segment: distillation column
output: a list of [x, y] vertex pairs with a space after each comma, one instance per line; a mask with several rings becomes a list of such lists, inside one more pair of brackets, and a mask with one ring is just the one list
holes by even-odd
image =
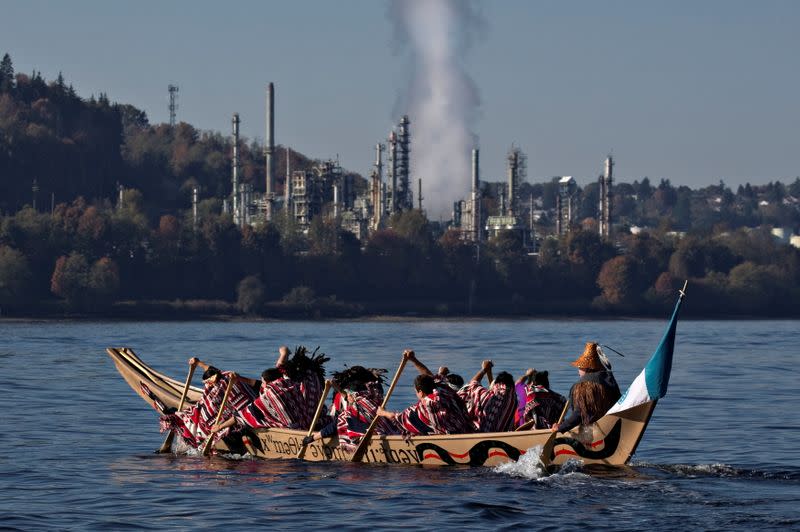
[[238, 151], [239, 143], [239, 133], [240, 119], [238, 113], [234, 113], [232, 119], [233, 146], [232, 163], [232, 205], [233, 221], [237, 225], [241, 226], [239, 198], [239, 180], [238, 176], [239, 162], [239, 155]]

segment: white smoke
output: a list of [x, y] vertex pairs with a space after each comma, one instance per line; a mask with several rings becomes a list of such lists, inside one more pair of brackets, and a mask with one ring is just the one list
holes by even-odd
[[477, 136], [473, 130], [479, 112], [480, 100], [477, 87], [465, 70], [465, 58], [475, 38], [482, 33], [485, 23], [472, 2], [464, 0], [391, 0], [389, 15], [395, 27], [395, 35], [399, 53], [408, 53], [411, 73], [408, 85], [399, 95], [393, 115], [398, 117], [408, 113], [411, 123], [411, 154], [410, 158], [412, 185], [421, 177], [423, 188], [423, 206], [431, 219], [449, 219], [454, 201], [468, 196], [470, 192], [471, 170], [470, 151], [477, 146]]

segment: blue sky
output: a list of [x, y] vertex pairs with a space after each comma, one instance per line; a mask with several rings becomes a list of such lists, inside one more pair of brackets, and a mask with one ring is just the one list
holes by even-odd
[[[618, 180], [669, 178], [675, 184], [702, 186], [723, 180], [730, 185], [794, 179], [800, 172], [800, 1], [553, 1], [499, 0], [476, 3], [485, 23], [463, 65], [477, 86], [481, 102], [475, 130], [479, 138], [484, 179], [500, 179], [504, 174], [505, 154], [513, 141], [527, 153], [529, 181], [570, 174], [583, 185], [600, 173], [605, 155], [613, 149]], [[406, 56], [398, 55], [386, 2], [362, 0], [261, 2], [156, 1], [118, 2], [79, 0], [67, 2], [6, 0], [0, 7], [0, 53], [10, 52], [17, 72], [39, 70], [50, 80], [61, 71], [83, 97], [105, 91], [113, 101], [130, 103], [146, 111], [152, 123], [167, 121], [167, 84], [180, 85], [178, 117], [200, 128], [229, 133], [231, 113], [240, 112], [244, 135], [264, 138], [264, 90], [269, 80], [276, 83], [276, 140], [317, 158], [339, 157], [344, 168], [368, 174], [375, 143], [384, 139], [399, 116], [392, 114], [409, 70]]]

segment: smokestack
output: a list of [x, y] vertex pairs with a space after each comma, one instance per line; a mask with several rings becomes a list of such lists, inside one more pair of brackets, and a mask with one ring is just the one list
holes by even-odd
[[398, 176], [397, 141], [396, 133], [392, 131], [389, 137], [389, 151], [391, 179], [391, 195], [390, 214], [394, 214], [398, 207], [398, 182], [397, 184]]
[[232, 199], [233, 215], [234, 221], [237, 225], [241, 225], [239, 217], [238, 188], [239, 188], [238, 176], [239, 160], [238, 148], [239, 142], [239, 129], [240, 119], [238, 113], [234, 113], [232, 119], [233, 146], [232, 167]]
[[480, 242], [480, 209], [479, 186], [479, 149], [472, 149], [472, 224], [473, 238], [475, 242]]
[[274, 84], [270, 82], [267, 88], [267, 114], [266, 118], [267, 126], [267, 141], [265, 150], [266, 160], [266, 192], [267, 214], [267, 219], [271, 221], [272, 209], [272, 202], [274, 194], [274, 176], [275, 172], [274, 149]]
[[479, 186], [479, 149], [472, 149], [472, 189], [473, 195], [478, 190]]
[[377, 143], [376, 146], [376, 160], [375, 165], [377, 176], [379, 181], [382, 181], [383, 177], [382, 172], [383, 168], [382, 157], [382, 153], [384, 149], [384, 145]]

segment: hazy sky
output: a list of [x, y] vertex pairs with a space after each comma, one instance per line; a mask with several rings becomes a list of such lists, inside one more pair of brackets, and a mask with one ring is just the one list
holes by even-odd
[[[463, 57], [463, 69], [476, 86], [480, 101], [474, 130], [480, 141], [483, 178], [498, 179], [505, 174], [505, 155], [512, 142], [527, 152], [529, 181], [557, 175], [572, 175], [583, 185], [600, 173], [605, 155], [613, 149], [618, 180], [670, 178], [673, 184], [706, 185], [723, 179], [730, 185], [792, 179], [800, 173], [800, 1], [567, 1], [495, 0], [475, 3], [480, 20], [465, 31], [473, 44]], [[61, 71], [82, 97], [105, 91], [113, 101], [130, 103], [146, 111], [152, 123], [168, 121], [167, 84], [180, 86], [178, 118], [201, 128], [229, 133], [232, 112], [240, 112], [244, 135], [264, 139], [265, 84], [276, 83], [276, 140], [317, 158], [339, 157], [344, 168], [368, 174], [376, 142], [383, 141], [404, 110], [399, 108], [411, 69], [408, 55], [400, 52], [387, 0], [213, 2], [209, 1], [5, 1], [0, 4], [0, 53], [10, 53], [17, 71], [40, 70], [49, 81]], [[463, 176], [464, 192], [453, 191], [454, 198], [467, 195], [469, 176]]]

